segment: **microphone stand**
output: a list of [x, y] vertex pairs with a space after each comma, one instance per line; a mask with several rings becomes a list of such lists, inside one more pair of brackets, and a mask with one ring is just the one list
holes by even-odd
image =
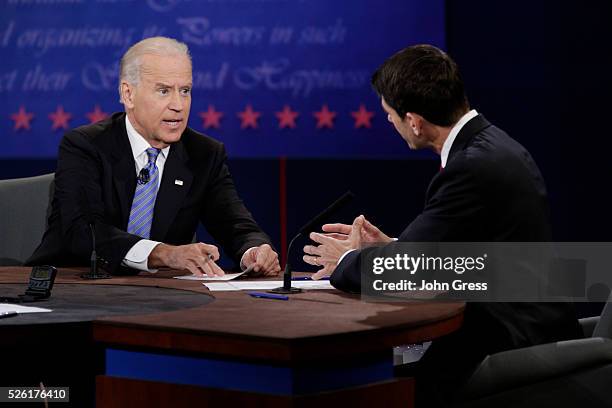
[[269, 291], [273, 293], [284, 294], [291, 294], [300, 293], [304, 291], [300, 288], [292, 287], [292, 272], [290, 264], [289, 255], [291, 251], [292, 246], [296, 239], [302, 235], [300, 231], [290, 242], [287, 252], [287, 258], [284, 271], [283, 278], [283, 286], [272, 289]]
[[272, 289], [268, 292], [282, 294], [293, 294], [302, 292], [303, 290], [299, 288], [292, 287], [292, 272], [290, 264], [290, 255], [293, 244], [298, 237], [308, 234], [317, 225], [321, 223], [333, 213], [345, 205], [354, 198], [354, 194], [348, 190], [338, 199], [300, 229], [297, 235], [291, 240], [287, 250], [287, 260], [285, 266], [283, 277], [283, 286]]
[[90, 258], [90, 270], [80, 275], [83, 279], [91, 280], [100, 279], [109, 279], [113, 277], [105, 271], [99, 272], [98, 273], [96, 246], [95, 229], [93, 221], [87, 223], [91, 232], [92, 240], [92, 250]]

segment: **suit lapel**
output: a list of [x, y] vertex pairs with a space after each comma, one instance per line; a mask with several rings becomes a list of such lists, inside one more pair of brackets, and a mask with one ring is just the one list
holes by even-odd
[[114, 121], [112, 134], [115, 139], [112, 152], [113, 162], [112, 167], [113, 181], [120, 205], [122, 227], [127, 228], [127, 226], [136, 184], [135, 164], [125, 125], [125, 114], [123, 114]]
[[168, 157], [165, 163], [160, 187], [157, 195], [151, 231], [151, 239], [158, 240], [164, 240], [168, 230], [190, 189], [193, 178], [192, 172], [187, 165], [188, 161], [188, 156], [185, 150], [183, 142], [178, 142], [171, 145]]

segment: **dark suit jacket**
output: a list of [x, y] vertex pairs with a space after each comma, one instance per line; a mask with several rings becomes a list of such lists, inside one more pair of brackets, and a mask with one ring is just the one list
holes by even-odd
[[[399, 241], [420, 242], [527, 242], [552, 241], [546, 189], [540, 172], [529, 153], [518, 143], [479, 114], [463, 127], [452, 145], [446, 167], [433, 178], [427, 191], [424, 211], [400, 234]], [[444, 395], [456, 387], [485, 356], [499, 351], [581, 336], [572, 305], [555, 303], [467, 303], [463, 328], [451, 335], [435, 341], [422, 360], [421, 385], [428, 381], [429, 395]], [[331, 278], [332, 285], [341, 290], [358, 292], [361, 288], [359, 251], [347, 255], [337, 267]]]
[[[39, 246], [27, 262], [29, 264], [88, 265], [92, 246], [88, 220], [95, 220], [97, 253], [112, 273], [120, 273], [120, 263], [132, 246], [142, 238], [126, 232], [136, 184], [135, 164], [125, 125], [125, 113], [116, 113], [106, 120], [92, 125], [80, 127], [67, 133], [60, 144], [54, 196], [47, 230]], [[187, 128], [179, 141], [171, 146], [165, 165], [155, 205], [150, 239], [174, 245], [186, 244], [192, 241], [198, 222], [202, 222], [211, 234], [234, 260], [239, 260], [247, 248], [271, 242], [257, 225], [237, 194], [226, 164], [226, 154], [222, 143]], [[182, 180], [181, 186], [174, 180]]]

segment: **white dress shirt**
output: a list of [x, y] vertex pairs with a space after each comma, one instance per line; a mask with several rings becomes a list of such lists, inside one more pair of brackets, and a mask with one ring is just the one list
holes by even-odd
[[441, 164], [442, 168], [446, 167], [447, 162], [450, 151], [453, 143], [461, 129], [464, 127], [467, 122], [478, 115], [478, 113], [474, 108], [461, 117], [458, 122], [454, 125], [449, 134], [442, 147], [441, 154]]
[[[153, 273], [157, 272], [157, 269], [148, 269], [148, 258], [153, 249], [161, 243], [147, 239], [142, 239], [132, 246], [123, 259], [123, 265], [132, 268]], [[147, 141], [136, 130], [130, 122], [126, 114], [126, 128], [135, 163], [135, 171], [137, 176], [147, 164], [149, 159], [146, 150], [151, 147]], [[156, 165], [158, 169], [158, 190], [161, 182], [165, 163], [169, 154], [170, 146], [160, 150], [156, 161]], [[244, 269], [243, 259], [253, 248], [249, 248], [243, 255], [240, 264], [241, 268]]]

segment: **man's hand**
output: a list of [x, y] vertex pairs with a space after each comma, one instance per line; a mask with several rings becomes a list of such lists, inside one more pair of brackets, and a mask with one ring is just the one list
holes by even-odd
[[[361, 230], [361, 243], [365, 246], [369, 244], [392, 242], [394, 240], [368, 221], [362, 214], [358, 218], [362, 218], [363, 222]], [[326, 224], [322, 226], [322, 230], [326, 233], [327, 236], [341, 240], [347, 239], [354, 226], [338, 223], [333, 224]]]
[[303, 250], [307, 255], [303, 255], [303, 260], [309, 264], [324, 267], [311, 276], [315, 280], [329, 276], [333, 273], [341, 256], [349, 250], [358, 249], [362, 248], [362, 230], [365, 219], [362, 215], [356, 218], [351, 226], [340, 224], [329, 224], [343, 226], [341, 230], [336, 228], [331, 234], [310, 233], [310, 239], [319, 244], [318, 246], [306, 245]]
[[243, 265], [247, 268], [253, 266], [250, 276], [277, 276], [281, 270], [277, 253], [273, 250], [271, 246], [267, 244], [262, 245], [249, 249], [242, 261]]
[[167, 267], [178, 270], [189, 270], [193, 275], [200, 276], [206, 275], [210, 277], [222, 276], [226, 273], [215, 263], [220, 257], [218, 249], [213, 245], [199, 243], [177, 246], [168, 245], [163, 243], [156, 246], [150, 254], [148, 260], [148, 266], [152, 268]]

